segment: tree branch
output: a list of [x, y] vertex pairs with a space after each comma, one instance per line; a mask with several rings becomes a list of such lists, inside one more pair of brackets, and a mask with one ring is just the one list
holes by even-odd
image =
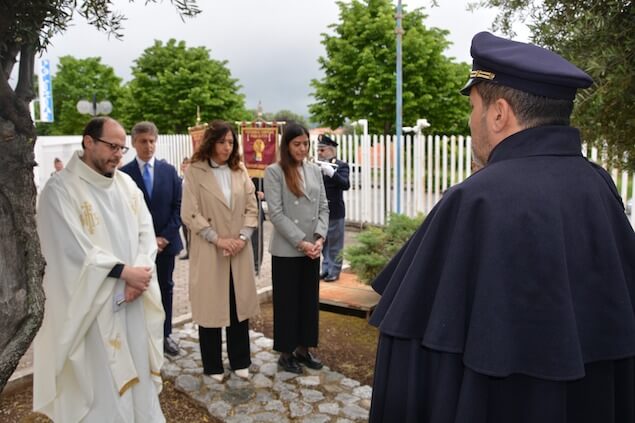
[[21, 48], [17, 45], [13, 44], [6, 47], [6, 53], [0, 57], [0, 66], [3, 70], [5, 74], [8, 78], [11, 74], [14, 66], [17, 61], [17, 55]]
[[31, 119], [28, 107], [28, 103], [18, 98], [8, 82], [8, 75], [5, 74], [2, 68], [0, 68], [0, 117], [5, 119], [13, 123], [17, 131], [24, 134], [30, 139], [35, 139], [35, 128]]
[[35, 55], [35, 47], [32, 45], [23, 45], [21, 49], [20, 56], [19, 75], [15, 93], [18, 99], [22, 100], [28, 104], [35, 96], [33, 88], [34, 65]]

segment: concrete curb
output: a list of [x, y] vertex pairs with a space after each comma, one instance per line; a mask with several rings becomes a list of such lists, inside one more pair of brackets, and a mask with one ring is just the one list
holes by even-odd
[[[0, 394], [0, 397], [4, 397], [20, 391], [33, 384], [33, 371], [32, 366], [15, 372], [13, 374], [7, 383], [4, 389]], [[272, 295], [272, 286], [260, 288], [257, 293], [260, 304], [271, 301]], [[178, 327], [182, 326], [192, 321], [191, 312], [177, 317], [173, 321], [173, 326]]]

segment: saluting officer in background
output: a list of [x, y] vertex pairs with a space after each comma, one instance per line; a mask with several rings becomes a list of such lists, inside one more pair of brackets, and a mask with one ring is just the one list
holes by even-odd
[[342, 267], [342, 259], [340, 255], [344, 245], [345, 225], [345, 205], [342, 193], [350, 188], [349, 173], [349, 165], [345, 162], [336, 158], [338, 143], [326, 135], [320, 135], [318, 139], [318, 157], [323, 178], [329, 209], [329, 224], [327, 236], [324, 243], [323, 252], [322, 271], [319, 277], [326, 282], [332, 282], [338, 280]]

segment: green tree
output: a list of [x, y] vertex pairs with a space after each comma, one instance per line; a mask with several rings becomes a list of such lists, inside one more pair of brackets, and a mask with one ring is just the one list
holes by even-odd
[[[44, 267], [35, 225], [35, 209], [36, 191], [33, 175], [33, 148], [36, 141], [36, 131], [29, 112], [29, 102], [35, 97], [33, 88], [34, 60], [36, 52], [44, 50], [52, 36], [65, 30], [73, 18], [78, 14], [96, 27], [117, 37], [121, 36], [121, 23], [124, 17], [111, 11], [112, 0], [36, 0], [26, 1], [0, 0], [0, 141], [0, 264], [0, 392], [38, 331], [43, 317], [44, 297], [41, 284]], [[194, 0], [171, 0], [182, 16], [194, 16], [199, 12]], [[13, 88], [9, 83], [9, 78], [20, 55], [17, 84]]]
[[37, 125], [39, 134], [62, 135], [81, 134], [88, 116], [79, 113], [76, 107], [78, 100], [84, 100], [93, 101], [94, 95], [96, 102], [107, 100], [113, 104], [113, 110], [109, 115], [118, 120], [121, 115], [120, 101], [123, 94], [122, 79], [115, 75], [113, 68], [101, 63], [101, 58], [97, 57], [78, 59], [71, 56], [62, 56], [60, 60], [57, 72], [52, 80], [54, 108], [56, 118], [53, 123]]
[[237, 80], [231, 77], [226, 61], [219, 61], [210, 58], [210, 51], [204, 47], [187, 48], [185, 42], [171, 39], [165, 45], [160, 41], [155, 41], [154, 45], [146, 49], [136, 61], [132, 71], [133, 77], [128, 86], [128, 91], [124, 105], [124, 113], [126, 117], [126, 124], [131, 125], [140, 120], [150, 120], [156, 123], [161, 133], [186, 133], [188, 127], [194, 125], [198, 106], [202, 120], [223, 119], [231, 122], [244, 119], [248, 116], [244, 106], [244, 96], [238, 92], [240, 88]]
[[[353, 0], [349, 2], [339, 1], [339, 23], [330, 26], [334, 31], [334, 35], [323, 34], [323, 44], [326, 50], [326, 57], [319, 57], [319, 63], [325, 74], [322, 80], [312, 80], [316, 102], [309, 107], [313, 120], [334, 127], [342, 125], [347, 117], [353, 120], [367, 117], [371, 131], [388, 134], [394, 132], [396, 83], [395, 78], [396, 49], [394, 8], [390, 0]], [[404, 11], [403, 22], [403, 121], [405, 125], [412, 124], [419, 118], [426, 118], [432, 125], [431, 131], [449, 134], [466, 133], [469, 113], [469, 103], [458, 92], [467, 79], [469, 68], [467, 64], [456, 63], [442, 54], [449, 43], [446, 39], [447, 31], [434, 28], [427, 29], [423, 23], [426, 16], [420, 8], [410, 12]]]
[[[472, 6], [497, 7], [501, 10], [493, 27], [513, 37], [512, 24], [516, 21], [530, 22], [529, 27], [532, 33], [532, 42], [554, 50], [590, 74], [596, 83], [589, 89], [578, 92], [572, 123], [581, 129], [584, 139], [597, 145], [607, 144], [615, 161], [635, 169], [635, 144], [632, 140], [632, 135], [635, 131], [635, 38], [635, 11], [632, 0], [486, 0], [477, 2]], [[628, 153], [629, 162], [623, 162], [623, 153]]]

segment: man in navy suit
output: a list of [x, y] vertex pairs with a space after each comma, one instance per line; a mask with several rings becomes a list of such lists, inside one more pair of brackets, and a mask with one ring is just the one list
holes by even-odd
[[344, 244], [345, 226], [345, 205], [342, 193], [350, 188], [349, 173], [349, 167], [347, 163], [336, 158], [336, 148], [339, 144], [326, 135], [320, 135], [318, 143], [318, 159], [321, 161], [320, 165], [329, 206], [329, 224], [327, 236], [323, 246], [323, 256], [321, 278], [326, 282], [333, 282], [339, 279], [342, 266], [342, 260], [340, 254]]
[[180, 211], [182, 192], [182, 185], [175, 168], [164, 160], [158, 160], [154, 158], [158, 133], [157, 127], [151, 122], [140, 122], [135, 125], [131, 131], [132, 145], [137, 154], [136, 158], [122, 167], [122, 171], [130, 175], [144, 194], [144, 198], [152, 216], [158, 249], [156, 261], [157, 275], [161, 291], [163, 305], [166, 317], [164, 324], [164, 352], [171, 355], [178, 355], [179, 349], [177, 344], [170, 336], [172, 329], [173, 275], [175, 263], [175, 256], [180, 253], [183, 247], [179, 231], [181, 226]]

